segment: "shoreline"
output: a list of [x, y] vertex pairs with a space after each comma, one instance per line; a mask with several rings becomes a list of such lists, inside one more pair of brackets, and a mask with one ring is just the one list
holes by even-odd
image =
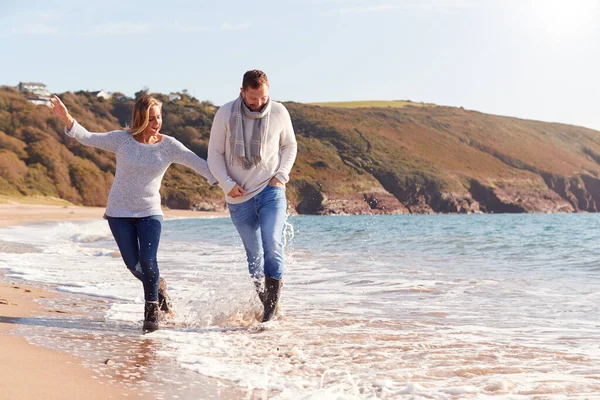
[[[2, 399], [10, 400], [49, 399], [118, 399], [141, 396], [152, 399], [157, 397], [145, 389], [128, 387], [122, 382], [109, 381], [106, 376], [96, 376], [95, 372], [84, 365], [85, 359], [56, 350], [29, 343], [26, 338], [14, 332], [21, 326], [30, 325], [50, 314], [50, 310], [39, 304], [36, 300], [60, 297], [60, 293], [46, 290], [24, 281], [8, 278], [0, 274], [0, 346], [3, 350], [0, 354], [0, 386], [2, 393]], [[0, 204], [0, 228], [4, 228], [31, 223], [94, 220], [102, 219], [105, 207], [85, 207], [66, 204], [27, 204], [10, 202]], [[187, 210], [163, 210], [165, 218], [207, 218], [228, 216], [227, 212], [198, 212]], [[233, 398], [209, 383], [206, 388], [208, 394], [213, 391], [220, 392], [227, 398]]]
[[[89, 207], [69, 205], [24, 204], [0, 204], [0, 228], [28, 223], [47, 222], [76, 221], [93, 220], [103, 219], [105, 207]], [[183, 210], [179, 210], [163, 209], [165, 219], [172, 218], [204, 218], [225, 217], [230, 215], [226, 212], [214, 212]]]

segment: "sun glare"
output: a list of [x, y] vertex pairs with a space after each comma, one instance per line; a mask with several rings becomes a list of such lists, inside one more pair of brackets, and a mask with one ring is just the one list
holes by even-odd
[[591, 33], [596, 27], [600, 18], [600, 0], [531, 0], [531, 11], [533, 19], [535, 22], [535, 28], [548, 38], [554, 41], [568, 41], [582, 38]]

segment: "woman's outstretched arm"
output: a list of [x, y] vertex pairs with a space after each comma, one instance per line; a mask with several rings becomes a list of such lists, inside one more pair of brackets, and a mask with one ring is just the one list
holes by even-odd
[[103, 133], [96, 133], [90, 132], [78, 123], [70, 114], [67, 108], [55, 94], [51, 99], [51, 106], [53, 114], [65, 123], [65, 134], [76, 139], [76, 140], [85, 145], [102, 149], [113, 152], [116, 152], [122, 143], [131, 136], [128, 132], [120, 130]]
[[209, 169], [207, 162], [189, 149], [176, 139], [172, 137], [172, 148], [171, 152], [172, 162], [180, 164], [190, 168], [207, 179], [208, 183], [212, 185], [218, 182]]

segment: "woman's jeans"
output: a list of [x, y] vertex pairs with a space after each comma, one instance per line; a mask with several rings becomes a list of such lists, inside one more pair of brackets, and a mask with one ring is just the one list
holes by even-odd
[[142, 218], [123, 218], [107, 217], [108, 223], [122, 256], [124, 262], [131, 273], [143, 283], [145, 301], [158, 301], [159, 270], [157, 260], [157, 254], [161, 232], [162, 224], [162, 216], [156, 215]]
[[254, 197], [240, 204], [228, 204], [231, 218], [240, 235], [245, 248], [248, 262], [249, 273], [255, 279], [261, 279], [265, 274], [272, 278], [281, 279], [284, 267], [283, 240], [283, 232], [286, 215], [286, 199], [285, 188], [269, 185]]

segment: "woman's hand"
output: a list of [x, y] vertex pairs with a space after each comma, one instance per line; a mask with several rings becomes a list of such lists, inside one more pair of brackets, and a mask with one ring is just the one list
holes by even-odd
[[74, 121], [73, 117], [69, 113], [66, 107], [59, 98], [55, 95], [53, 95], [50, 100], [51, 107], [53, 114], [63, 121], [69, 131], [73, 128]]
[[232, 190], [227, 195], [233, 198], [239, 197], [245, 195], [245, 190], [238, 185], [236, 184]]

